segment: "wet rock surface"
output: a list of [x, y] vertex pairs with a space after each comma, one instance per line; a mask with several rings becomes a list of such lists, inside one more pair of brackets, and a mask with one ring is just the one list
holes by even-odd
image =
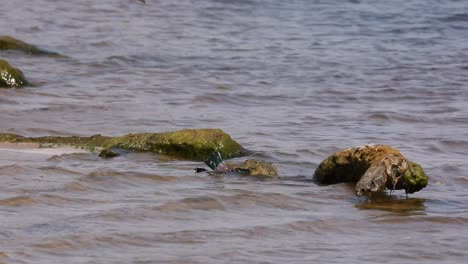
[[23, 86], [28, 85], [28, 82], [24, 76], [24, 75], [21, 70], [10, 65], [7, 61], [0, 59], [0, 88], [18, 88]]
[[398, 150], [386, 145], [368, 145], [363, 147], [353, 148], [349, 148], [335, 153], [320, 163], [314, 174], [314, 180], [321, 184], [331, 184], [345, 182], [356, 182], [356, 195], [381, 191], [387, 188], [391, 190], [405, 190], [406, 193], [413, 193], [418, 191], [427, 186], [428, 178], [420, 165], [406, 159]]
[[176, 157], [197, 160], [201, 160], [205, 159], [215, 152], [220, 152], [224, 157], [228, 158], [237, 157], [245, 155], [247, 151], [238, 143], [222, 130], [218, 129], [185, 129], [185, 130], [163, 133], [141, 133], [129, 134], [119, 137], [109, 137], [100, 135], [96, 135], [89, 137], [79, 137], [75, 136], [67, 137], [48, 136], [44, 137], [23, 137], [19, 135], [11, 134], [0, 134], [0, 142], [15, 143], [38, 143], [45, 147], [51, 147], [65, 145], [84, 149], [95, 152], [101, 152], [100, 156], [108, 158], [118, 156], [118, 152], [113, 150], [120, 149], [134, 151], [141, 151], [169, 155]]
[[0, 36], [0, 50], [16, 50], [21, 51], [27, 54], [33, 55], [54, 56], [62, 57], [64, 56], [60, 54], [55, 52], [46, 50], [38, 47], [36, 45], [30, 44], [18, 39], [14, 38], [10, 36]]
[[254, 159], [249, 159], [241, 163], [236, 163], [226, 162], [226, 165], [231, 168], [235, 171], [240, 171], [241, 175], [261, 177], [278, 177], [277, 167], [272, 163]]

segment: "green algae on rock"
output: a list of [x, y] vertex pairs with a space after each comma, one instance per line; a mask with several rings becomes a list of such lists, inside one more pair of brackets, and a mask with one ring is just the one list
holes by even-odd
[[10, 36], [0, 36], [0, 50], [19, 50], [32, 55], [41, 55], [59, 57], [64, 57], [61, 54], [54, 52], [42, 49], [36, 46], [22, 41], [14, 38]]
[[109, 137], [100, 135], [96, 135], [89, 137], [79, 137], [75, 136], [65, 137], [50, 136], [42, 137], [24, 137], [13, 134], [0, 134], [0, 142], [15, 143], [38, 143], [42, 146], [47, 147], [51, 147], [65, 145], [80, 148], [94, 152], [100, 152], [100, 157], [110, 157], [119, 156], [113, 149], [120, 149], [134, 151], [142, 151], [174, 156], [177, 157], [196, 160], [202, 160], [208, 158], [213, 152], [220, 152], [226, 158], [239, 157], [246, 154], [246, 150], [223, 131], [219, 129], [185, 129], [185, 130], [163, 133], [143, 133], [129, 134], [119, 137]]
[[0, 59], [0, 88], [5, 88], [20, 87], [28, 84], [28, 83], [21, 70], [11, 66], [7, 61]]
[[241, 163], [236, 163], [226, 162], [226, 166], [233, 169], [234, 171], [238, 171], [242, 175], [246, 176], [269, 177], [278, 177], [277, 167], [272, 163], [258, 160], [254, 159], [249, 159]]
[[[271, 163], [258, 160], [252, 159], [247, 160], [242, 163], [225, 162], [223, 156], [220, 152], [215, 152], [208, 158], [203, 161], [209, 168], [213, 170], [208, 173], [220, 174], [229, 173], [234, 173], [244, 176], [269, 177], [269, 178], [278, 176], [277, 169], [275, 165]], [[208, 170], [204, 168], [195, 168], [195, 173], [204, 172]]]
[[405, 190], [406, 193], [413, 193], [425, 188], [428, 182], [428, 177], [419, 164], [409, 161], [398, 150], [386, 145], [369, 145], [364, 147], [350, 148], [337, 152], [321, 162], [316, 170], [314, 174], [314, 180], [321, 184], [331, 184], [345, 182], [356, 182], [356, 194], [359, 195], [366, 193], [376, 192], [387, 188], [391, 190]]

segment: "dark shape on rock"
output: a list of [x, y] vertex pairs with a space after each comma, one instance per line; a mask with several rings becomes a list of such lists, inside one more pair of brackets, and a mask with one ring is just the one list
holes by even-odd
[[64, 57], [64, 56], [58, 53], [42, 49], [36, 46], [22, 41], [14, 38], [10, 36], [0, 36], [0, 50], [17, 50], [33, 55], [41, 55], [59, 57]]
[[195, 173], [198, 173], [204, 172], [208, 171], [204, 168], [200, 168], [198, 167], [194, 169], [195, 171]]
[[25, 85], [29, 85], [21, 70], [18, 69], [11, 66], [7, 61], [0, 59], [0, 88], [5, 88], [20, 87]]
[[314, 180], [321, 184], [331, 184], [345, 182], [355, 182], [356, 186], [355, 190], [357, 195], [381, 191], [387, 188], [391, 190], [405, 190], [406, 194], [416, 192], [427, 186], [428, 178], [420, 165], [408, 160], [398, 151], [386, 145], [369, 145], [362, 147], [345, 149], [345, 150], [337, 152], [320, 163], [314, 174]]
[[118, 156], [117, 150], [121, 150], [147, 152], [168, 155], [181, 158], [197, 160], [203, 160], [208, 158], [215, 152], [220, 152], [225, 158], [239, 157], [244, 155], [248, 152], [244, 148], [223, 131], [219, 129], [185, 129], [185, 130], [163, 133], [143, 133], [129, 134], [119, 137], [110, 137], [99, 135], [88, 137], [78, 137], [74, 136], [66, 137], [51, 136], [41, 137], [24, 137], [12, 134], [0, 134], [0, 142], [15, 143], [36, 143], [42, 146], [50, 147], [66, 145], [101, 153], [100, 156], [108, 158]]
[[119, 154], [110, 149], [106, 149], [102, 150], [99, 154], [99, 157], [104, 158], [111, 158], [119, 156]]

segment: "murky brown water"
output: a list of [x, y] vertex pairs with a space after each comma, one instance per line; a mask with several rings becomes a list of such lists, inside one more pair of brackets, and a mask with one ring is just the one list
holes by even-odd
[[[0, 6], [0, 35], [9, 35], [70, 56], [64, 59], [31, 56], [12, 51], [0, 51], [0, 56], [21, 69], [36, 86], [19, 90], [0, 90], [0, 131], [32, 136], [51, 135], [119, 135], [131, 132], [158, 132], [189, 128], [219, 127], [255, 154], [251, 156], [278, 164], [281, 179], [265, 180], [232, 176], [216, 177], [193, 173], [193, 168], [203, 164], [140, 153], [104, 160], [94, 154], [65, 149], [2, 148], [0, 152], [0, 263], [392, 263], [465, 263], [468, 258], [468, 172], [468, 44], [468, 1], [407, 0], [387, 1], [346, 1], [208, 0], [192, 1], [146, 0], [147, 4], [131, 0], [74, 1], [34, 0], [3, 0]], [[318, 186], [311, 182], [312, 173], [320, 161], [336, 150], [370, 143], [390, 144], [424, 167], [431, 178], [427, 188], [406, 198], [403, 193], [369, 199], [355, 197], [349, 185]]]

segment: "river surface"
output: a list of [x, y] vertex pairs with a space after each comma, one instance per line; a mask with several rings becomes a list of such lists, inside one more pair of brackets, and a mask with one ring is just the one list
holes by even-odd
[[[28, 136], [101, 134], [115, 136], [133, 132], [160, 132], [191, 128], [221, 128], [253, 153], [250, 157], [275, 162], [281, 178], [268, 180], [227, 175], [215, 176], [194, 173], [193, 168], [204, 166], [199, 162], [180, 160], [145, 153], [136, 153], [105, 160], [95, 154], [66, 149], [3, 148], [0, 152], [0, 263], [420, 263], [466, 263], [468, 257], [468, 138], [468, 1], [411, 0], [377, 1], [366, 0], [294, 1], [268, 0], [145, 0], [58, 1], [54, 0], [2, 0], [0, 7], [0, 35], [8, 35], [67, 56], [62, 58], [26, 55], [18, 51], [0, 51], [0, 57], [22, 69], [34, 88], [0, 90], [0, 131]], [[313, 172], [322, 159], [341, 149], [376, 143], [389, 144], [423, 166], [430, 178], [428, 187], [406, 198], [403, 192], [368, 198], [355, 196], [351, 185], [318, 186], [311, 181]]]

